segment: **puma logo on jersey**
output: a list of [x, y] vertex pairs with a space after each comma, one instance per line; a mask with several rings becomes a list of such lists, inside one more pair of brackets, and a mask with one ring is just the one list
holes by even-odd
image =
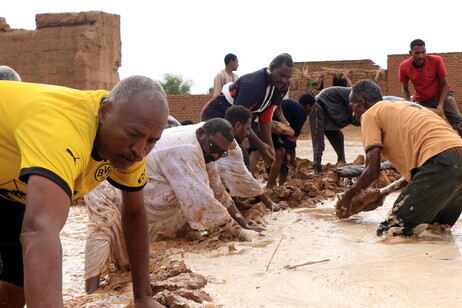
[[75, 157], [71, 150], [68, 148], [67, 147], [66, 152], [68, 152], [70, 154], [74, 161], [74, 164], [76, 164], [76, 160], [81, 158], [79, 157]]

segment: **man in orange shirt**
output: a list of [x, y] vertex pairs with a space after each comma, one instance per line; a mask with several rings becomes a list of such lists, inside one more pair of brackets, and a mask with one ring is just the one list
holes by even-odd
[[447, 228], [453, 226], [462, 212], [462, 139], [444, 120], [435, 113], [417, 104], [405, 101], [382, 101], [381, 89], [372, 81], [362, 79], [353, 86], [349, 99], [355, 116], [361, 120], [362, 137], [366, 155], [366, 168], [357, 181], [336, 204], [337, 216], [345, 217], [349, 210], [353, 197], [373, 183], [379, 177], [381, 155], [386, 157], [409, 183], [394, 203], [392, 213], [380, 226], [377, 231], [377, 236], [388, 235], [416, 236], [430, 226]]

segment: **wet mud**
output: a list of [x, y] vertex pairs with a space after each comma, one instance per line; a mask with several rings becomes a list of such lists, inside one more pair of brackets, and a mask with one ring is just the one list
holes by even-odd
[[[462, 307], [462, 223], [460, 219], [449, 232], [425, 231], [420, 237], [411, 239], [395, 238], [379, 238], [375, 235], [377, 227], [387, 216], [399, 192], [394, 192], [387, 196], [382, 206], [373, 211], [357, 213], [346, 219], [337, 219], [335, 211], [335, 196], [354, 184], [355, 178], [341, 178], [329, 169], [336, 165], [326, 162], [322, 175], [314, 175], [309, 159], [297, 159], [297, 169], [290, 169], [290, 181], [267, 192], [273, 201], [287, 205], [289, 209], [273, 213], [260, 203], [254, 204], [251, 209], [243, 211], [243, 215], [250, 224], [262, 226], [266, 229], [261, 236], [251, 242], [240, 241], [219, 230], [179, 239], [151, 243], [150, 252], [151, 285], [155, 299], [169, 307]], [[103, 279], [100, 290], [88, 296], [84, 291], [83, 266], [87, 219], [84, 205], [72, 206], [68, 221], [61, 234], [63, 245], [63, 278], [65, 307], [133, 307], [131, 273], [124, 271], [113, 271]], [[384, 170], [373, 188], [382, 188], [400, 177], [393, 170]], [[362, 156], [347, 154], [347, 160], [360, 164], [364, 163]], [[261, 167], [258, 175], [263, 181], [265, 170]]]

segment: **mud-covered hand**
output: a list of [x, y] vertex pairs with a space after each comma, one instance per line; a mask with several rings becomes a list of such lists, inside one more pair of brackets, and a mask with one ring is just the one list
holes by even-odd
[[263, 156], [262, 157], [268, 165], [272, 165], [275, 161], [275, 153], [273, 148], [269, 145], [263, 142], [262, 142], [258, 149], [259, 154]]
[[223, 228], [225, 231], [238, 238], [245, 241], [251, 241], [259, 236], [258, 233], [252, 230], [247, 230], [243, 229], [240, 225], [233, 220], [232, 219], [224, 225]]
[[336, 212], [336, 216], [340, 218], [345, 218], [349, 216], [348, 213], [350, 212], [353, 196], [347, 193], [341, 193], [337, 195], [338, 199], [338, 200], [335, 206]]
[[249, 230], [251, 230], [256, 232], [260, 232], [265, 231], [265, 228], [257, 226], [252, 226], [248, 224], [245, 227], [244, 225], [244, 229]]
[[271, 209], [273, 212], [277, 212], [282, 210], [287, 209], [287, 206], [283, 204], [278, 204], [274, 202], [273, 201], [271, 205]]

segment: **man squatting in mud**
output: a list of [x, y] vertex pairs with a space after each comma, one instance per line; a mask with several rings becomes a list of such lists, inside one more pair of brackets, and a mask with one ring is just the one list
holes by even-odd
[[71, 202], [87, 193], [106, 178], [123, 191], [122, 223], [125, 237], [131, 239], [127, 247], [131, 267], [135, 307], [159, 307], [159, 303], [153, 300], [149, 274], [149, 250], [146, 213], [143, 200], [143, 188], [146, 182], [145, 157], [151, 150], [161, 135], [167, 121], [168, 109], [165, 93], [155, 81], [143, 76], [133, 76], [120, 81], [111, 92], [103, 90], [83, 91], [57, 86], [9, 81], [0, 81], [0, 114], [3, 118], [0, 122], [0, 185], [0, 251], [3, 267], [0, 277], [0, 307], [23, 307], [26, 302], [28, 307], [62, 307], [62, 252], [59, 233], [66, 221]]
[[349, 99], [354, 114], [361, 122], [363, 144], [366, 154], [366, 163], [364, 171], [357, 181], [336, 204], [337, 216], [341, 218], [348, 212], [353, 197], [373, 183], [380, 175], [380, 159], [382, 153], [409, 182], [395, 201], [389, 217], [381, 223], [377, 231], [377, 236], [390, 235], [414, 236], [429, 228], [447, 228], [453, 226], [462, 212], [462, 140], [449, 124], [435, 113], [420, 105], [406, 101], [382, 101], [382, 93], [377, 84], [368, 80], [361, 80], [353, 86]]

